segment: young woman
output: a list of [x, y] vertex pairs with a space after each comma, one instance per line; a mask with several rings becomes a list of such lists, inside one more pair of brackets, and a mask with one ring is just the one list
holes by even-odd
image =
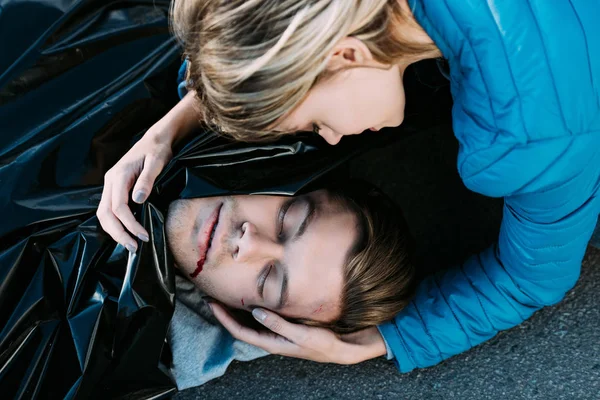
[[259, 333], [238, 325], [221, 306], [213, 305], [216, 316], [236, 336], [270, 352], [320, 361], [354, 363], [387, 353], [395, 359], [401, 371], [431, 365], [491, 338], [499, 331], [517, 325], [541, 307], [558, 302], [576, 282], [586, 247], [600, 211], [600, 27], [593, 18], [600, 13], [600, 5], [588, 0], [525, 1], [373, 0], [290, 0], [264, 1], [176, 0], [173, 9], [173, 27], [185, 46], [188, 95], [168, 114], [154, 126], [107, 175], [99, 216], [107, 232], [124, 245], [137, 246], [126, 230], [144, 240], [146, 234], [126, 206], [131, 188], [134, 201], [143, 202], [154, 180], [171, 155], [172, 144], [198, 126], [201, 121], [239, 140], [267, 139], [301, 130], [312, 130], [334, 145], [344, 136], [402, 124], [404, 101], [402, 77], [407, 66], [422, 59], [442, 56], [448, 60], [453, 98], [453, 128], [460, 145], [457, 167], [467, 188], [485, 195], [505, 198], [504, 216], [498, 243], [446, 272], [423, 281], [413, 302], [389, 323], [348, 336], [338, 335], [323, 329], [292, 324], [267, 310], [255, 309], [254, 316], [279, 335]]

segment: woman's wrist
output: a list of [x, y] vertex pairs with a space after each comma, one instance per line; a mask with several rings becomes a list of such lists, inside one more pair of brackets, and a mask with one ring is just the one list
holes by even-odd
[[368, 357], [365, 359], [369, 359], [387, 355], [387, 347], [384, 340], [379, 331], [379, 330], [375, 329], [372, 334], [371, 338], [373, 339], [371, 343], [368, 344]]
[[199, 111], [196, 106], [196, 91], [189, 91], [177, 105], [178, 109], [175, 116], [176, 120], [175, 125], [178, 128], [174, 134], [173, 139], [176, 141], [186, 137], [187, 135], [200, 127], [201, 121]]
[[350, 334], [343, 335], [342, 340], [343, 340], [342, 349], [339, 349], [338, 354], [341, 354], [344, 359], [341, 363], [346, 364], [353, 364], [357, 363], [381, 356], [387, 355], [387, 348], [384, 340], [379, 331], [376, 327], [367, 328], [367, 329]]
[[173, 146], [178, 142], [200, 127], [200, 118], [194, 104], [194, 100], [195, 92], [188, 92], [188, 94], [160, 120], [148, 132], [156, 143], [161, 144], [166, 144]]

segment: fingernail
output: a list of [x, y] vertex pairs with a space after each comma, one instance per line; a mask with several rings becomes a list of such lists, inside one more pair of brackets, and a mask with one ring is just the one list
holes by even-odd
[[144, 199], [146, 195], [147, 194], [143, 191], [139, 190], [135, 192], [133, 196], [133, 200], [137, 203], [141, 203]]
[[135, 254], [136, 250], [135, 246], [134, 246], [130, 244], [126, 244], [125, 246], [128, 251]]
[[149, 241], [149, 237], [145, 234], [141, 233], [136, 236], [141, 240], [145, 242], [148, 242]]
[[213, 307], [211, 303], [212, 302], [207, 302], [207, 304], [211, 312], [214, 313]]
[[252, 310], [252, 314], [254, 318], [261, 322], [264, 322], [267, 317], [267, 316], [266, 312], [261, 309], [257, 308], [256, 308]]

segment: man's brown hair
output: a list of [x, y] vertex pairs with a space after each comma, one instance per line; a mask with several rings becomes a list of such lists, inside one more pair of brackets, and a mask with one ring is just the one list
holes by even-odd
[[338, 318], [328, 323], [309, 321], [299, 321], [311, 325], [329, 328], [338, 333], [348, 333], [383, 323], [391, 319], [397, 314], [412, 300], [417, 284], [415, 266], [413, 261], [414, 249], [414, 242], [401, 211], [388, 197], [375, 187], [362, 181], [352, 181], [326, 186], [334, 201], [353, 212], [357, 216], [359, 237], [348, 255], [344, 273], [344, 284], [340, 300], [341, 308]]

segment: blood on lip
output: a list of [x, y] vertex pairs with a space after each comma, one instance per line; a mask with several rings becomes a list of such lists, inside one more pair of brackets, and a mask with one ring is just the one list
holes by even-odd
[[197, 266], [195, 270], [189, 275], [192, 278], [196, 278], [200, 272], [202, 272], [208, 250], [208, 244], [210, 243], [212, 230], [213, 230], [218, 222], [219, 217], [222, 204], [210, 215], [209, 219], [209, 223], [206, 230], [203, 233], [201, 239], [201, 243], [199, 247], [200, 257], [196, 264]]

